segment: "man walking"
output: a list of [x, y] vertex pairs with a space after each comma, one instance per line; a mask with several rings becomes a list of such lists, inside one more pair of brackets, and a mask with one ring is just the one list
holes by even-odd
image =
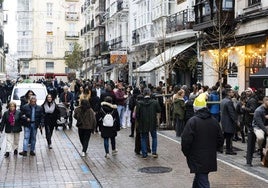
[[233, 104], [232, 97], [234, 96], [234, 92], [231, 88], [227, 88], [226, 91], [226, 97], [222, 100], [221, 105], [221, 122], [225, 140], [226, 140], [226, 152], [224, 152], [228, 155], [236, 155], [237, 153], [233, 151], [232, 143], [232, 139], [236, 131], [237, 125], [237, 117], [234, 105]]
[[42, 107], [36, 104], [37, 99], [36, 98], [34, 95], [30, 97], [30, 102], [22, 107], [22, 116], [24, 127], [24, 134], [23, 147], [23, 151], [19, 153], [19, 154], [23, 156], [27, 156], [28, 146], [29, 140], [31, 136], [31, 138], [30, 155], [35, 156], [35, 152], [36, 138], [37, 130], [39, 127], [44, 125], [43, 112]]
[[188, 166], [190, 169], [190, 173], [195, 173], [195, 175], [192, 187], [195, 188], [209, 188], [210, 186], [208, 176], [209, 172], [217, 171], [217, 152], [222, 146], [224, 141], [221, 129], [219, 124], [217, 120], [210, 114], [209, 110], [206, 106], [206, 94], [202, 92], [195, 100], [193, 105], [196, 112], [194, 116], [187, 121], [186, 125], [182, 134], [182, 139], [181, 143], [182, 151], [187, 159]]
[[149, 132], [150, 132], [152, 139], [152, 155], [155, 159], [156, 158], [158, 157], [157, 152], [157, 134], [156, 130], [157, 126], [157, 118], [160, 118], [161, 109], [159, 104], [157, 100], [151, 98], [151, 91], [149, 88], [145, 88], [143, 92], [144, 96], [144, 99], [138, 102], [137, 101], [136, 112], [136, 116], [138, 123], [139, 127], [138, 127], [141, 137], [141, 143], [142, 157], [146, 160], [148, 155], [147, 152], [147, 143]]

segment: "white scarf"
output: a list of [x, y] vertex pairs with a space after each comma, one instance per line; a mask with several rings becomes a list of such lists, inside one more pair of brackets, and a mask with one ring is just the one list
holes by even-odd
[[45, 113], [50, 113], [50, 114], [54, 112], [55, 108], [55, 104], [56, 103], [52, 102], [49, 107], [48, 103], [45, 103], [44, 105], [44, 109]]

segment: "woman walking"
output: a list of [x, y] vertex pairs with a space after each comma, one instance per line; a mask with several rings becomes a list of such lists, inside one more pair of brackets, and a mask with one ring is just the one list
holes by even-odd
[[59, 119], [60, 113], [58, 108], [51, 94], [48, 94], [46, 97], [45, 101], [42, 105], [43, 110], [44, 114], [44, 119], [45, 129], [46, 137], [49, 149], [52, 149], [51, 143], [52, 145], [51, 139], [53, 132], [54, 128], [57, 127], [57, 119]]
[[8, 105], [7, 107], [8, 109], [4, 114], [2, 118], [0, 129], [1, 134], [5, 127], [6, 139], [7, 137], [6, 146], [6, 152], [4, 156], [7, 158], [8, 157], [9, 157], [11, 151], [14, 149], [14, 155], [17, 155], [18, 153], [18, 147], [19, 143], [20, 133], [22, 130], [21, 124], [20, 119], [21, 121], [21, 115], [20, 111], [16, 110], [16, 103], [11, 101]]
[[75, 109], [74, 113], [74, 117], [77, 121], [76, 127], [77, 125], [78, 129], [78, 132], [80, 141], [82, 145], [82, 152], [81, 156], [85, 158], [88, 146], [88, 145], [90, 138], [92, 132], [94, 132], [96, 125], [96, 121], [95, 114], [91, 107], [90, 106], [89, 100], [84, 99], [80, 101], [80, 106]]
[[180, 89], [174, 97], [173, 106], [174, 104], [173, 119], [175, 120], [175, 124], [176, 136], [179, 137], [180, 137], [182, 133], [184, 128], [184, 124], [185, 108], [185, 100], [184, 102], [185, 91], [182, 89]]
[[[110, 158], [109, 149], [109, 139], [111, 140], [112, 150], [112, 155], [118, 154], [117, 153], [115, 137], [117, 136], [117, 131], [121, 130], [120, 129], [120, 122], [119, 115], [117, 109], [117, 105], [113, 105], [112, 103], [112, 99], [110, 96], [106, 96], [105, 99], [105, 101], [101, 103], [101, 109], [98, 114], [97, 116], [99, 123], [100, 127], [101, 135], [104, 140], [104, 144], [105, 152], [106, 153], [105, 158]], [[108, 117], [109, 115], [109, 113], [112, 117], [113, 118], [106, 118], [106, 116]], [[111, 123], [111, 125], [107, 125]]]

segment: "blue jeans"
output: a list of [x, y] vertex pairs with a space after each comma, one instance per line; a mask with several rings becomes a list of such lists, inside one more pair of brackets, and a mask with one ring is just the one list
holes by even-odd
[[[109, 152], [109, 138], [104, 138], [104, 146], [106, 154], [110, 153]], [[115, 150], [116, 148], [115, 143], [116, 145], [115, 138], [116, 137], [110, 137], [111, 140], [112, 150]]]
[[[31, 142], [29, 143], [31, 143], [31, 147], [30, 149], [31, 151], [35, 151], [36, 137], [37, 132], [37, 128], [36, 126], [32, 124], [33, 125], [31, 125], [28, 127], [24, 127], [24, 134], [23, 147], [23, 151], [27, 151], [28, 149], [29, 139]], [[31, 136], [31, 140], [30, 139]]]
[[120, 127], [124, 126], [122, 125], [123, 121], [122, 123], [123, 119], [123, 115], [124, 109], [125, 107], [121, 105], [119, 105], [118, 104], [117, 109], [119, 115], [120, 121]]
[[[141, 133], [141, 149], [143, 157], [146, 157], [148, 155], [147, 152], [147, 142], [149, 134], [150, 133]], [[150, 132], [152, 139], [152, 154], [156, 154], [157, 152], [157, 133], [155, 129], [154, 131], [150, 131]]]
[[193, 183], [192, 188], [210, 188], [210, 184], [208, 178], [208, 173], [195, 173], [195, 175]]

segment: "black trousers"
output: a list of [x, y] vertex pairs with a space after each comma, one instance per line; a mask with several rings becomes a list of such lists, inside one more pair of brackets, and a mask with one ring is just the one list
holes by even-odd
[[224, 137], [226, 141], [226, 152], [232, 152], [233, 150], [232, 143], [232, 139], [234, 135], [233, 133], [224, 133]]
[[87, 129], [82, 129], [78, 128], [78, 131], [80, 142], [82, 146], [82, 152], [86, 152], [88, 147], [89, 142], [91, 134], [91, 130]]
[[250, 129], [248, 133], [247, 149], [247, 153], [246, 158], [247, 164], [252, 164], [253, 154], [255, 150], [256, 137], [254, 131], [253, 133], [253, 129]]

